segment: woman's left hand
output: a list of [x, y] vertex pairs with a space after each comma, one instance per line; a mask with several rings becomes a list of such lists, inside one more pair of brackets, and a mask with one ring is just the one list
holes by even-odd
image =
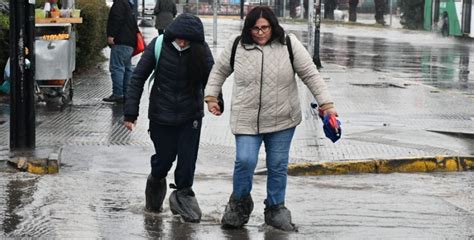
[[208, 101], [210, 102], [207, 102], [208, 110], [210, 112], [214, 115], [219, 116], [221, 115], [221, 111], [219, 106], [217, 102], [212, 101]]

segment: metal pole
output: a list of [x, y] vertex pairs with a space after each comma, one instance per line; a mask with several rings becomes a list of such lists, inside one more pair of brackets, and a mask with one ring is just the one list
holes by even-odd
[[286, 8], [286, 0], [283, 0], [283, 15], [282, 13], [283, 20], [285, 18]]
[[217, 0], [214, 0], [213, 3], [213, 44], [216, 45], [217, 45]]
[[244, 4], [245, 0], [240, 0], [240, 19], [242, 20], [244, 17]]
[[313, 61], [315, 65], [316, 65], [318, 69], [322, 68], [322, 66], [320, 58], [320, 34], [321, 14], [321, 0], [316, 0], [316, 7], [315, 24], [315, 31], [314, 50]]
[[[10, 48], [9, 55], [10, 59], [11, 85], [11, 104], [10, 127], [10, 151], [21, 150], [34, 150], [35, 146], [35, 117], [34, 94], [34, 61], [32, 61], [34, 57], [34, 5], [29, 4], [27, 0], [10, 0]], [[26, 64], [27, 58], [31, 63], [32, 68], [27, 69]]]
[[390, 7], [389, 5], [390, 11], [390, 26], [392, 26], [392, 14], [393, 0], [390, 0], [390, 5], [389, 3]]
[[313, 26], [314, 22], [313, 18], [314, 10], [313, 12], [314, 6], [314, 0], [308, 0], [308, 16], [307, 14], [308, 20], [307, 18], [308, 23], [307, 38], [308, 39], [307, 46], [308, 51], [310, 54], [314, 52], [312, 48], [314, 47], [313, 44], [313, 31], [314, 33]]
[[196, 15], [199, 15], [199, 0], [196, 0]]
[[304, 10], [305, 12], [304, 5], [304, 0], [300, 0], [300, 19], [304, 19]]

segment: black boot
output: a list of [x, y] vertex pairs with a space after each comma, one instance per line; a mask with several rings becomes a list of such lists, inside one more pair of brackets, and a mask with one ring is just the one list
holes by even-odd
[[247, 196], [240, 199], [239, 200], [235, 199], [234, 195], [232, 194], [229, 199], [229, 201], [227, 205], [221, 222], [224, 226], [238, 228], [242, 227], [244, 224], [248, 223], [249, 217], [252, 211], [254, 206], [252, 198], [250, 194]]
[[265, 221], [266, 224], [278, 229], [286, 231], [297, 231], [297, 227], [292, 223], [291, 218], [291, 212], [282, 204], [270, 206], [267, 205], [266, 200], [265, 202], [266, 207], [264, 211]]
[[196, 198], [195, 194], [191, 188], [183, 188], [185, 189], [174, 190], [171, 194], [169, 198], [170, 209], [174, 215], [180, 215], [184, 221], [189, 222], [199, 223], [201, 219], [202, 213]]
[[166, 178], [158, 179], [154, 178], [150, 173], [147, 180], [145, 193], [146, 197], [146, 204], [145, 208], [149, 211], [154, 212], [160, 212], [163, 210], [162, 206], [164, 199], [166, 195], [167, 187], [166, 182]]

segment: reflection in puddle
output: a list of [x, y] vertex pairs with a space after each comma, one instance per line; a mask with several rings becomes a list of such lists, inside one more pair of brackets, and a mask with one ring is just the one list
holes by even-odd
[[471, 50], [467, 44], [454, 42], [450, 43], [436, 44], [428, 46], [416, 46], [407, 42], [398, 42], [391, 39], [384, 38], [364, 37], [348, 36], [331, 33], [322, 33], [321, 43], [321, 58], [323, 63], [330, 63], [350, 68], [369, 69], [379, 72], [385, 72], [398, 77], [402, 75], [404, 80], [409, 80], [420, 81], [429, 85], [444, 89], [456, 89], [474, 93], [474, 80], [470, 73], [474, 65], [470, 63], [470, 54]]
[[[37, 178], [25, 178], [26, 175], [21, 174], [16, 176], [12, 174], [12, 179], [8, 180], [5, 187], [5, 206], [4, 204], [5, 210], [4, 211], [5, 213], [2, 224], [3, 231], [8, 235], [14, 233], [19, 227], [23, 220], [23, 216], [19, 213], [24, 206], [30, 204], [32, 201], [32, 197], [35, 192]], [[43, 231], [41, 226], [36, 226], [39, 233]], [[13, 234], [14, 237], [19, 235]]]

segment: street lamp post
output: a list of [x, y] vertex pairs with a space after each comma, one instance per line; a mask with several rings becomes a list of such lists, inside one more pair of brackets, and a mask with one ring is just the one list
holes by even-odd
[[240, 19], [242, 20], [244, 17], [244, 4], [245, 0], [240, 0]]
[[[11, 100], [10, 129], [10, 150], [35, 150], [35, 117], [34, 94], [34, 23], [34, 0], [10, 0], [10, 33], [9, 37], [10, 43], [10, 49], [9, 53], [10, 61], [11, 83]], [[27, 61], [31, 63], [27, 68]]]
[[318, 69], [322, 68], [322, 66], [320, 58], [320, 35], [321, 15], [321, 0], [315, 0], [315, 15], [314, 19], [315, 23], [315, 28], [314, 45], [313, 63], [316, 65]]
[[213, 3], [213, 44], [216, 45], [217, 45], [217, 16], [218, 6], [217, 1], [219, 0], [214, 0]]

